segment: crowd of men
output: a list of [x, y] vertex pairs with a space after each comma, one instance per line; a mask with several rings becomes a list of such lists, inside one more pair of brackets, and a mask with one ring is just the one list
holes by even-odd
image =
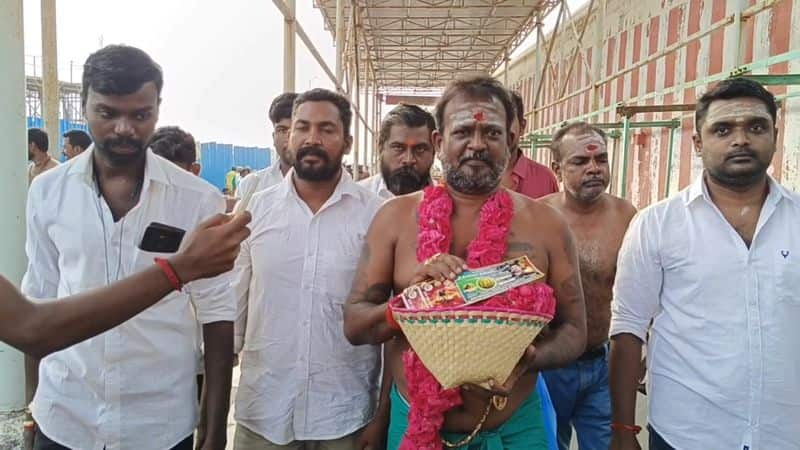
[[[42, 130], [29, 130], [28, 267], [21, 289], [26, 298], [47, 306], [64, 303], [74, 312], [33, 306], [3, 283], [0, 338], [43, 358], [29, 374], [37, 450], [90, 449], [225, 449], [233, 360], [240, 360], [241, 376], [235, 398], [235, 450], [374, 450], [399, 448], [408, 423], [408, 382], [402, 363], [410, 344], [392, 324], [388, 300], [414, 282], [427, 278], [451, 278], [464, 269], [470, 245], [481, 230], [481, 208], [497, 191], [508, 191], [512, 206], [504, 259], [525, 255], [542, 271], [556, 298], [556, 317], [525, 354], [506, 383], [488, 388], [463, 387], [461, 404], [446, 413], [440, 431], [463, 449], [568, 449], [574, 429], [580, 449], [640, 449], [635, 409], [644, 346], [648, 345], [649, 449], [800, 449], [800, 330], [800, 266], [793, 261], [800, 255], [800, 197], [767, 175], [777, 143], [776, 99], [758, 83], [741, 79], [722, 81], [697, 100], [695, 147], [704, 172], [681, 192], [638, 213], [631, 203], [606, 192], [612, 177], [606, 133], [587, 122], [568, 123], [553, 136], [551, 169], [529, 159], [518, 145], [526, 124], [523, 99], [488, 76], [456, 80], [444, 90], [432, 114], [417, 105], [399, 104], [384, 117], [379, 132], [380, 171], [357, 183], [343, 167], [352, 144], [350, 101], [324, 88], [277, 96], [268, 109], [277, 161], [235, 182], [237, 219], [217, 215], [229, 209], [221, 192], [199, 178], [193, 136], [177, 127], [156, 128], [163, 83], [162, 69], [142, 50], [112, 44], [89, 56], [84, 67], [82, 101], [90, 134], [64, 134], [65, 164], [47, 157], [48, 139]], [[451, 250], [420, 261], [417, 256], [419, 212], [436, 158], [442, 165], [443, 185], [452, 201]], [[192, 234], [180, 250], [146, 249], [143, 243], [154, 224]], [[485, 408], [487, 397], [506, 396], [504, 408]], [[547, 434], [544, 423], [554, 411], [556, 435]], [[52, 325], [27, 332], [22, 327], [45, 323]], [[52, 326], [65, 327], [63, 335], [53, 335]]]

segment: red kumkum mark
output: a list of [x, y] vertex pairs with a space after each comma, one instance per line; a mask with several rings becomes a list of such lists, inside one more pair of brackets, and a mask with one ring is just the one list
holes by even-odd
[[476, 121], [481, 122], [485, 121], [485, 113], [482, 111], [476, 111], [473, 116]]
[[586, 146], [586, 150], [590, 152], [596, 151], [599, 147], [595, 144], [589, 144], [587, 145]]
[[413, 148], [417, 143], [415, 140], [411, 139], [407, 139], [404, 143], [407, 148]]

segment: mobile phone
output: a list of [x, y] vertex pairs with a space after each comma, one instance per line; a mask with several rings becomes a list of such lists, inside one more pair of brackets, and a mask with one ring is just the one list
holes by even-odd
[[185, 234], [185, 230], [175, 227], [155, 222], [152, 222], [145, 231], [141, 242], [139, 248], [145, 251], [159, 253], [173, 253], [177, 252]]

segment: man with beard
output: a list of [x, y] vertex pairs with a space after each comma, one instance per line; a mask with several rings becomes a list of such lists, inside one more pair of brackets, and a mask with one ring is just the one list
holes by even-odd
[[261, 191], [281, 182], [292, 165], [287, 151], [293, 103], [297, 96], [297, 93], [283, 93], [274, 99], [270, 106], [268, 115], [273, 127], [273, 141], [278, 158], [270, 167], [257, 171], [243, 178], [236, 191], [236, 198], [240, 200], [236, 210], [245, 210], [253, 194]]
[[[392, 292], [399, 293], [412, 284], [429, 278], [452, 279], [466, 267], [465, 260], [480, 261], [478, 239], [492, 241], [491, 248], [483, 248], [502, 260], [525, 255], [546, 274], [545, 281], [554, 288], [557, 307], [550, 334], [529, 347], [508, 380], [497, 380], [491, 392], [475, 386], [460, 389], [461, 404], [444, 413], [441, 437], [448, 441], [515, 449], [548, 448], [535, 385], [538, 371], [563, 366], [578, 357], [585, 347], [585, 317], [576, 251], [570, 231], [558, 213], [548, 206], [500, 187], [501, 177], [508, 161], [513, 135], [510, 131], [514, 110], [506, 90], [494, 79], [481, 77], [453, 82], [444, 92], [436, 107], [437, 129], [433, 134], [434, 144], [442, 164], [446, 185], [428, 188], [423, 192], [390, 200], [376, 215], [366, 239], [352, 291], [345, 309], [345, 334], [354, 344], [374, 344], [387, 342], [386, 361], [392, 370], [393, 381], [388, 447], [395, 450], [409, 427], [409, 401], [426, 395], [408, 396], [415, 387], [405, 376], [403, 355], [410, 345], [387, 318], [387, 301]], [[452, 216], [439, 218], [446, 223], [420, 216], [427, 210], [441, 210], [430, 203], [431, 195], [440, 200], [445, 211], [452, 204]], [[442, 236], [445, 248], [424, 249], [432, 244], [425, 235], [435, 232], [430, 227], [452, 231], [452, 236]], [[504, 407], [491, 408], [493, 395], [507, 398]], [[495, 231], [507, 227], [505, 236], [487, 236], [489, 222]], [[441, 445], [437, 434], [429, 444]], [[430, 258], [417, 258], [435, 252]], [[506, 219], [508, 224], [494, 223]]]
[[[110, 284], [152, 265], [154, 261], [169, 275], [176, 291], [134, 318], [98, 336], [42, 359], [38, 386], [31, 408], [39, 428], [33, 447], [37, 449], [93, 448], [192, 449], [192, 434], [198, 419], [195, 376], [198, 364], [197, 329], [202, 324], [206, 352], [205, 369], [209, 403], [208, 432], [203, 449], [223, 449], [226, 443], [226, 419], [229, 403], [235, 303], [228, 274], [186, 284], [167, 260], [180, 240], [182, 230], [193, 231], [204, 219], [224, 211], [224, 200], [213, 186], [146, 149], [158, 118], [163, 76], [160, 68], [143, 50], [115, 44], [91, 54], [84, 65], [82, 99], [86, 119], [95, 143], [89, 150], [34, 180], [28, 198], [26, 250], [29, 262], [21, 291], [30, 298], [42, 300], [60, 298]], [[172, 246], [147, 245], [146, 230], [150, 236], [172, 236]]]
[[358, 182], [383, 199], [390, 199], [397, 195], [403, 195], [418, 191], [431, 183], [430, 171], [434, 158], [434, 153], [430, 135], [435, 128], [435, 121], [432, 115], [416, 105], [400, 104], [391, 110], [381, 123], [378, 146], [380, 153], [380, 173]]
[[766, 173], [776, 150], [776, 104], [774, 96], [757, 83], [746, 79], [729, 79], [721, 82], [699, 98], [696, 107], [694, 145], [704, 167], [702, 175], [677, 195], [643, 210], [632, 222], [621, 249], [612, 305], [610, 370], [613, 422], [612, 449], [641, 449], [635, 437], [640, 428], [634, 423], [638, 368], [644, 336], [653, 319], [648, 342], [649, 449], [800, 449], [800, 353], [796, 347], [800, 339], [800, 234], [800, 196], [780, 185]]
[[294, 102], [288, 150], [293, 166], [282, 182], [254, 195], [248, 207], [254, 218], [251, 238], [244, 242], [236, 265], [237, 277], [234, 286], [239, 303], [235, 351], [242, 356], [241, 379], [236, 397], [235, 416], [237, 424], [234, 446], [236, 450], [306, 449], [348, 450], [379, 447], [372, 436], [357, 433], [372, 420], [380, 365], [380, 348], [373, 346], [353, 347], [345, 338], [343, 331], [343, 307], [368, 227], [381, 202], [379, 198], [354, 182], [342, 167], [342, 158], [351, 151], [352, 138], [349, 131], [353, 113], [348, 100], [339, 94], [322, 89], [313, 89], [298, 96]]
[[559, 191], [558, 183], [552, 171], [545, 166], [525, 156], [519, 146], [520, 141], [527, 125], [522, 97], [516, 91], [509, 91], [514, 107], [515, 114], [512, 123], [512, 131], [514, 139], [511, 145], [510, 159], [503, 176], [502, 185], [507, 188], [535, 199], [554, 193]]
[[66, 158], [68, 160], [75, 157], [87, 149], [88, 149], [92, 142], [91, 138], [85, 131], [74, 129], [63, 134], [63, 144], [62, 153]]
[[607, 342], [613, 285], [619, 248], [628, 225], [636, 211], [631, 203], [605, 192], [610, 180], [610, 173], [605, 132], [584, 122], [576, 122], [561, 128], [553, 137], [551, 147], [554, 172], [564, 187], [563, 191], [545, 197], [541, 200], [561, 212], [576, 239], [584, 297], [586, 304], [587, 342], [584, 353], [574, 362], [564, 368], [543, 372], [556, 412], [559, 449], [565, 450], [569, 448], [574, 426], [581, 450], [608, 449], [610, 439], [611, 408], [608, 387]]
[[28, 179], [30, 184], [35, 177], [46, 171], [58, 166], [59, 162], [50, 157], [47, 151], [49, 147], [49, 140], [46, 132], [37, 128], [28, 129], [28, 159], [30, 162], [28, 169]]

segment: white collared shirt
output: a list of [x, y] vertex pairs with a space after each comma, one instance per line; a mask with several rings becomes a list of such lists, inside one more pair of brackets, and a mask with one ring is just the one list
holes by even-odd
[[241, 199], [247, 196], [266, 189], [281, 182], [284, 177], [280, 169], [280, 161], [276, 160], [273, 164], [266, 168], [254, 172], [242, 179], [237, 188], [235, 193], [236, 199]]
[[[169, 449], [193, 433], [198, 418], [196, 379], [198, 364], [198, 324], [234, 320], [235, 300], [229, 285], [232, 275], [224, 274], [212, 279], [194, 281], [186, 286], [187, 293], [173, 293], [127, 322], [98, 336], [46, 357], [41, 361], [38, 388], [32, 405], [33, 415], [43, 433], [60, 444], [75, 449]], [[106, 285], [150, 267], [155, 256], [169, 256], [142, 251], [138, 246], [148, 225], [157, 222], [186, 230], [188, 234], [203, 220], [224, 210], [224, 198], [212, 185], [148, 151], [139, 203], [117, 222], [95, 186], [91, 148], [72, 160], [37, 177], [30, 187], [27, 206], [27, 233], [26, 251], [30, 263], [21, 288], [27, 296], [42, 300], [61, 298]]]
[[236, 397], [235, 414], [236, 421], [274, 443], [283, 445], [296, 440], [325, 440], [341, 438], [363, 427], [372, 418], [380, 372], [380, 346], [352, 346], [345, 337], [343, 330], [343, 307], [350, 290], [368, 227], [382, 200], [355, 183], [344, 169], [335, 191], [315, 215], [295, 191], [292, 169], [281, 183], [255, 195], [250, 204], [252, 235], [243, 244], [236, 266], [237, 276], [235, 287], [240, 304], [236, 329], [237, 352], [242, 349], [241, 377]]
[[395, 196], [387, 187], [381, 173], [378, 174], [360, 181], [357, 183], [365, 187], [372, 192], [382, 199], [386, 200], [394, 198]]
[[702, 176], [677, 195], [641, 211], [631, 224], [621, 249], [614, 291], [610, 336], [628, 332], [644, 340], [650, 319], [654, 319], [648, 345], [648, 388], [650, 425], [675, 449], [777, 450], [800, 449], [800, 256], [800, 197], [769, 178], [769, 193], [763, 205], [750, 249], [712, 202]]

